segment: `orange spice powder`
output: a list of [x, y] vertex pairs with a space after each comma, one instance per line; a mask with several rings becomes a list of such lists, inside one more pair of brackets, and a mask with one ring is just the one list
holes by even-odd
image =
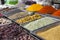
[[60, 9], [58, 10], [51, 15], [53, 16], [60, 17]]
[[37, 12], [44, 14], [50, 13], [50, 14], [55, 12], [57, 10], [51, 6], [45, 6]]

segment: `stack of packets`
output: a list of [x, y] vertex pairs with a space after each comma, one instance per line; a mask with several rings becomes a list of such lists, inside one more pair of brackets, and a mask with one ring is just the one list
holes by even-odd
[[10, 20], [6, 17], [4, 16], [0, 16], [0, 40], [44, 40], [41, 38], [39, 38], [33, 35], [27, 30], [25, 29], [21, 26], [20, 26], [16, 23]]
[[48, 6], [43, 6], [39, 4], [33, 4], [31, 5], [27, 8], [26, 9], [27, 11], [36, 12], [40, 13], [41, 14], [48, 14], [52, 16], [60, 18], [60, 8], [59, 10], [54, 8], [54, 7], [47, 5]]

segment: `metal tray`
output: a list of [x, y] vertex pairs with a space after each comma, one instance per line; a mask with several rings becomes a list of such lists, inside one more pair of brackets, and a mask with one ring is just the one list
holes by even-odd
[[16, 8], [17, 9], [13, 9], [7, 12], [1, 12], [2, 14], [8, 17], [9, 16], [14, 14], [15, 13], [21, 12], [21, 10]]
[[41, 31], [39, 32], [43, 32], [49, 29], [54, 28], [53, 26], [55, 26], [60, 25], [60, 21], [58, 22], [56, 22], [46, 26], [33, 31], [31, 33], [39, 37], [36, 33], [36, 32]]
[[[30, 21], [19, 25], [23, 26], [31, 22], [36, 21], [34, 20]], [[39, 19], [44, 18], [44, 15], [42, 15], [38, 14], [42, 17]], [[31, 16], [35, 14], [30, 14], [32, 15], [26, 15], [25, 18], [27, 16]], [[18, 18], [13, 21], [15, 21], [19, 19], [21, 19], [21, 18]], [[37, 18], [36, 20], [38, 20]], [[23, 16], [22, 19], [23, 17], [24, 18]]]

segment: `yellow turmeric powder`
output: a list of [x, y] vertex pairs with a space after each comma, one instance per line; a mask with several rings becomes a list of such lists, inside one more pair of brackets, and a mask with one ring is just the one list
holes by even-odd
[[43, 6], [39, 4], [33, 4], [26, 9], [28, 11], [32, 11], [32, 12], [40, 10], [42, 7], [43, 9]]

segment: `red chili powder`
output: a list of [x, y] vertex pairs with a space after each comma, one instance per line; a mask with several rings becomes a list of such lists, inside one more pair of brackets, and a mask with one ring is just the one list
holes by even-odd
[[51, 6], [45, 6], [37, 12], [44, 14], [50, 13], [51, 14], [55, 12], [57, 10]]
[[60, 17], [60, 9], [58, 10], [51, 15], [53, 16]]

